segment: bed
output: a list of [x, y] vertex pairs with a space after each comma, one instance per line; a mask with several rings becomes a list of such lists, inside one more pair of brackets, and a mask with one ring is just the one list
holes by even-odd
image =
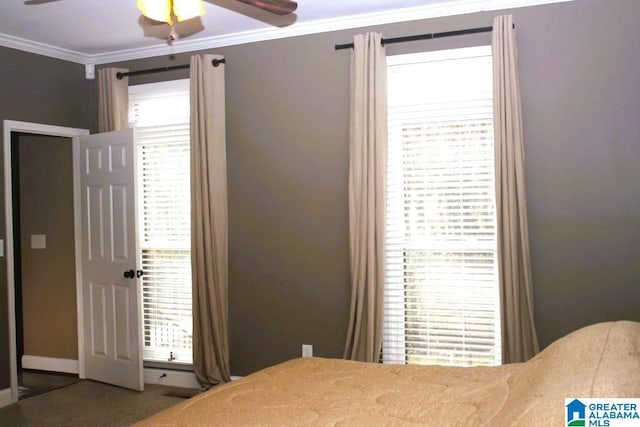
[[572, 397], [640, 397], [640, 322], [620, 321], [600, 323], [583, 328], [556, 341], [528, 362], [494, 367], [457, 367], [374, 364], [322, 358], [302, 358], [289, 361], [262, 370], [236, 381], [217, 387], [159, 413], [141, 422], [135, 426], [220, 425], [231, 426], [291, 426], [295, 425], [352, 426], [407, 425], [442, 426], [486, 425], [495, 426], [564, 426], [564, 399]]

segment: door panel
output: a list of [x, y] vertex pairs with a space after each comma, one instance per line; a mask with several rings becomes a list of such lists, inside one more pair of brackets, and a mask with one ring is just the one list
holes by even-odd
[[127, 263], [129, 259], [128, 253], [129, 241], [133, 236], [129, 236], [128, 229], [128, 213], [129, 207], [127, 203], [128, 197], [128, 189], [126, 185], [111, 185], [111, 198], [110, 202], [111, 210], [111, 216], [113, 223], [113, 228], [120, 232], [111, 234], [112, 240], [111, 246], [113, 249], [112, 259], [122, 262]]
[[138, 255], [136, 235], [135, 188], [135, 155], [132, 130], [91, 135], [80, 139], [83, 234], [83, 298], [85, 309], [85, 372], [87, 378], [136, 390], [143, 390], [141, 320], [139, 279], [124, 277], [123, 272], [137, 269]]
[[107, 328], [106, 313], [105, 292], [106, 286], [103, 284], [90, 283], [90, 299], [91, 303], [90, 307], [91, 331], [91, 341], [92, 355], [105, 357], [107, 354]]
[[105, 249], [104, 236], [103, 230], [105, 226], [103, 219], [103, 190], [102, 186], [89, 186], [86, 188], [87, 194], [87, 202], [86, 204], [87, 214], [82, 216], [87, 218], [88, 223], [82, 228], [88, 232], [88, 242], [87, 246], [88, 250], [87, 256], [89, 261], [96, 261], [104, 258]]
[[[114, 293], [115, 309], [115, 331], [127, 331], [132, 327], [128, 309], [130, 300], [130, 292], [129, 287], [116, 285], [113, 289]], [[131, 343], [127, 336], [123, 334], [116, 334], [114, 355], [116, 360], [128, 362], [132, 361]]]

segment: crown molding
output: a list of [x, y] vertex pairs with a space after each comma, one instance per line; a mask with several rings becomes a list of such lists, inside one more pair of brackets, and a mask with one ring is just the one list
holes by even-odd
[[6, 34], [0, 33], [0, 46], [11, 48], [32, 53], [50, 57], [67, 61], [83, 64], [87, 64], [88, 55], [78, 52], [58, 47], [13, 36]]
[[0, 34], [0, 45], [82, 64], [98, 65], [128, 60], [132, 60], [178, 53], [197, 51], [262, 41], [379, 25], [496, 10], [517, 8], [552, 3], [565, 2], [574, 0], [459, 0], [445, 3], [438, 3], [421, 6], [374, 13], [363, 14], [334, 19], [318, 20], [306, 23], [300, 23], [284, 28], [269, 28], [190, 40], [177, 40], [171, 45], [163, 43], [145, 47], [95, 54], [85, 54], [11, 36]]

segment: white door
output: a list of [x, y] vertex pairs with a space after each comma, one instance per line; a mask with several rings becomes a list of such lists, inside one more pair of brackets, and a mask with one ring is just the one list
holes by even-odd
[[138, 252], [136, 234], [135, 182], [135, 156], [133, 130], [127, 130], [80, 137], [81, 202], [82, 206], [82, 269], [85, 373], [87, 378], [136, 390], [143, 390], [143, 380], [140, 299], [141, 295], [138, 274]]

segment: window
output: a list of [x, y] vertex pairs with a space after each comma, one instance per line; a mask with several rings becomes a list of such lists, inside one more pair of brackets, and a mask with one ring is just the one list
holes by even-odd
[[142, 279], [143, 303], [143, 360], [192, 364], [192, 308], [190, 218], [190, 173], [189, 80], [169, 82], [134, 86], [130, 87], [129, 120], [135, 131], [137, 162], [137, 188], [139, 229], [138, 234], [144, 275]]
[[383, 362], [388, 363], [404, 363], [458, 365], [495, 365], [501, 362], [498, 292], [494, 173], [492, 85], [492, 62], [490, 45], [470, 48], [388, 57], [389, 146], [388, 151], [385, 310], [383, 341]]

